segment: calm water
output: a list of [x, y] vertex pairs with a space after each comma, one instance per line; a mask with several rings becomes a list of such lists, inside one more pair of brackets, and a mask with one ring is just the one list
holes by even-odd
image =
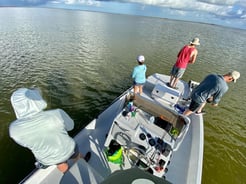
[[176, 58], [177, 53], [182, 46], [195, 36], [199, 37], [201, 41], [197, 62], [189, 66], [184, 76], [184, 80], [192, 79], [200, 82], [208, 73], [218, 73], [223, 74], [231, 69], [235, 69], [241, 72], [242, 76], [236, 84], [230, 84], [229, 92], [224, 96], [218, 108], [206, 107], [208, 113], [204, 116], [205, 122], [205, 139], [203, 173], [202, 184], [241, 184], [246, 183], [246, 131], [245, 127], [246, 113], [245, 103], [246, 83], [244, 72], [246, 68], [245, 60], [246, 56], [246, 31], [195, 23], [168, 20], [164, 19], [75, 11], [48, 9], [16, 8], [0, 8], [0, 92], [1, 96], [0, 105], [0, 183], [16, 183], [25, 177], [34, 167], [34, 159], [30, 151], [14, 143], [8, 136], [8, 126], [15, 118], [9, 99], [13, 91], [20, 87], [28, 87], [35, 85], [40, 87], [50, 108], [63, 108], [76, 122], [75, 130], [70, 133], [74, 135], [109, 105], [111, 101], [132, 85], [130, 75], [135, 64], [135, 57], [139, 54], [144, 54], [148, 68], [147, 76], [156, 72], [168, 74]]

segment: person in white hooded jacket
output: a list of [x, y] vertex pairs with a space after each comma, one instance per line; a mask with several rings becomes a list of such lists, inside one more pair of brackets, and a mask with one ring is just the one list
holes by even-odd
[[[22, 146], [30, 149], [34, 155], [41, 168], [45, 168], [51, 165], [57, 165], [57, 168], [62, 172], [66, 172], [68, 168], [67, 160], [71, 158], [77, 159], [81, 156], [77, 148], [74, 140], [69, 136], [67, 131], [73, 130], [74, 126], [74, 122], [69, 116], [66, 112], [61, 109], [50, 110], [44, 111], [47, 106], [47, 104], [42, 97], [38, 89], [34, 89], [20, 88], [13, 93], [11, 97], [11, 101], [17, 120], [13, 121], [10, 125], [9, 130], [10, 137], [17, 143]], [[88, 161], [91, 152], [87, 152], [85, 160]]]

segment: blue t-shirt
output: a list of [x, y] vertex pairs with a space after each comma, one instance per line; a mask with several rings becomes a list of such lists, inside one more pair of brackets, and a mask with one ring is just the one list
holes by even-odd
[[132, 77], [136, 83], [145, 83], [146, 81], [146, 72], [147, 68], [146, 65], [137, 65], [139, 66], [135, 66], [132, 74]]
[[222, 96], [227, 92], [228, 88], [228, 86], [226, 82], [223, 77], [223, 76], [220, 75], [210, 74], [194, 89], [191, 96], [192, 100], [193, 100], [198, 103], [202, 103], [206, 101], [208, 98], [213, 97], [213, 104], [218, 104]]

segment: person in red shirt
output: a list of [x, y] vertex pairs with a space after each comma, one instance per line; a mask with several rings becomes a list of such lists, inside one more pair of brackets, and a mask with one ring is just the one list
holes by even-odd
[[177, 86], [178, 81], [183, 75], [186, 69], [188, 64], [192, 64], [195, 63], [198, 52], [196, 48], [197, 45], [200, 45], [199, 40], [199, 38], [194, 38], [190, 43], [190, 44], [184, 46], [178, 53], [176, 62], [173, 67], [170, 74], [171, 75], [170, 80], [170, 81], [168, 84], [168, 86], [173, 88], [176, 89], [177, 89], [176, 84]]

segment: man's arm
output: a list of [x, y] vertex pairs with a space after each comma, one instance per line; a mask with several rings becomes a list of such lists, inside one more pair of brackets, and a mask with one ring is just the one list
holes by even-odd
[[59, 108], [60, 115], [61, 113], [62, 121], [64, 122], [65, 128], [67, 131], [71, 131], [74, 127], [74, 122], [70, 117], [64, 110], [60, 109]]
[[198, 55], [198, 52], [196, 48], [191, 54], [190, 61], [188, 62], [192, 64], [195, 63], [197, 55]]
[[219, 103], [223, 95], [227, 92], [228, 88], [227, 86], [221, 86], [220, 92], [219, 90], [216, 94], [213, 95], [213, 99], [212, 104], [214, 106], [218, 106]]
[[212, 96], [206, 100], [207, 103], [211, 103], [211, 105], [215, 107], [218, 106], [218, 103], [214, 103], [213, 100], [213, 96]]

